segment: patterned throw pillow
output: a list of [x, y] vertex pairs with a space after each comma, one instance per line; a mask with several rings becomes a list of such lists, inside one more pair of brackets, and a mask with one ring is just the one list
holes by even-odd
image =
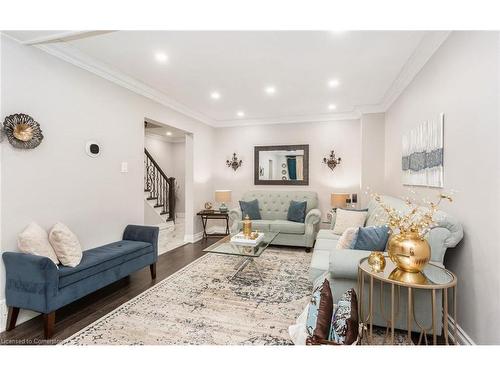
[[308, 343], [314, 342], [316, 338], [327, 340], [330, 333], [330, 327], [333, 311], [333, 298], [330, 287], [329, 281], [326, 278], [321, 285], [314, 291], [311, 300], [307, 319]]
[[339, 209], [337, 209], [336, 214], [335, 225], [333, 229], [334, 234], [341, 235], [347, 228], [354, 227], [363, 227], [367, 216], [367, 211], [354, 211]]
[[336, 249], [352, 249], [358, 232], [358, 228], [354, 227], [350, 228], [347, 228], [343, 233], [337, 242]]
[[244, 219], [248, 215], [251, 220], [261, 220], [261, 216], [259, 208], [258, 200], [256, 198], [255, 200], [249, 201], [239, 201], [240, 206], [242, 213], [242, 219]]
[[350, 345], [356, 341], [358, 334], [358, 324], [357, 297], [354, 289], [350, 289], [342, 295], [337, 304], [337, 308], [332, 318], [329, 340], [339, 344]]

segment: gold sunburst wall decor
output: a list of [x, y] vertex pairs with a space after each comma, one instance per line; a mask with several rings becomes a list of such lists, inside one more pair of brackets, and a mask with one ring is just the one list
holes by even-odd
[[34, 120], [31, 116], [21, 113], [19, 114], [14, 114], [6, 117], [3, 124], [3, 130], [11, 145], [16, 148], [27, 149], [33, 149], [40, 145], [44, 137], [43, 136], [39, 123]]

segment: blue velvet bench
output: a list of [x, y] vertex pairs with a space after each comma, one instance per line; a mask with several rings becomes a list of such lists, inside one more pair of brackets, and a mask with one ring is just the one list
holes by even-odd
[[158, 256], [158, 235], [159, 229], [155, 227], [128, 225], [123, 234], [123, 240], [89, 250], [83, 252], [81, 263], [76, 267], [56, 266], [49, 258], [16, 252], [4, 252], [2, 255], [6, 270], [6, 303], [8, 307], [7, 331], [12, 330], [15, 326], [20, 309], [27, 309], [42, 313], [44, 317], [44, 330], [45, 338], [51, 338], [54, 332], [55, 314], [57, 309], [122, 278], [144, 267], [149, 265], [152, 279], [156, 279], [156, 263]]

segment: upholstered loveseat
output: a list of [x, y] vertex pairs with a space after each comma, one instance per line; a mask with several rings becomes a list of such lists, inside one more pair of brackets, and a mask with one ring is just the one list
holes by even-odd
[[[273, 240], [273, 244], [303, 247], [308, 251], [314, 244], [319, 227], [321, 213], [318, 208], [318, 198], [317, 193], [309, 191], [289, 191], [267, 190], [257, 190], [244, 193], [241, 199], [243, 201], [251, 201], [257, 199], [262, 220], [252, 220], [252, 228], [261, 231], [276, 231], [280, 234]], [[292, 201], [307, 201], [305, 223], [300, 223], [287, 220], [287, 215], [290, 203]], [[231, 233], [237, 233], [242, 227], [242, 213], [240, 207], [232, 209], [229, 213], [230, 219], [232, 220]]]
[[122, 278], [137, 270], [149, 265], [152, 278], [156, 277], [156, 263], [158, 255], [157, 243], [159, 229], [154, 227], [130, 225], [125, 228], [122, 240], [89, 250], [83, 252], [82, 261], [75, 267], [57, 266], [50, 258], [17, 252], [4, 252], [2, 255], [6, 271], [6, 303], [9, 308], [9, 315], [7, 323], [7, 332], [15, 327], [19, 309], [27, 309], [44, 314], [44, 332], [46, 338], [50, 338], [53, 334], [56, 310], [82, 297]]
[[[333, 233], [331, 229], [321, 229], [318, 234], [310, 267], [310, 280], [313, 281], [328, 271], [332, 287], [333, 299], [337, 300], [347, 289], [355, 288], [359, 294], [357, 282], [358, 272], [358, 265], [361, 259], [369, 255], [370, 251], [351, 249], [336, 249], [337, 243], [340, 236]], [[440, 210], [435, 217], [437, 224], [426, 236], [431, 248], [431, 263], [443, 267], [445, 253], [447, 249], [455, 247], [461, 240], [463, 236], [463, 229], [460, 223], [452, 216]], [[418, 321], [423, 327], [430, 327], [432, 322], [431, 307], [431, 294], [424, 290], [414, 290], [414, 298], [415, 314]], [[368, 206], [368, 212], [365, 226], [385, 225], [386, 221], [386, 214], [376, 201], [372, 200]], [[401, 288], [400, 309], [396, 319], [395, 328], [406, 330], [407, 292], [406, 288]], [[374, 325], [385, 326], [386, 322], [382, 317], [380, 311], [380, 303], [379, 284], [374, 289], [374, 318]], [[383, 201], [401, 212], [405, 212], [408, 208], [404, 201], [394, 197], [382, 196]], [[385, 302], [384, 313], [390, 312], [390, 287], [384, 290]], [[442, 297], [439, 291], [436, 300], [438, 301], [436, 311], [440, 311]], [[442, 322], [437, 318], [437, 332], [441, 332]], [[417, 331], [419, 327], [413, 324], [412, 329]], [[335, 224], [335, 215], [333, 215], [332, 229]], [[364, 294], [366, 299], [368, 295], [367, 289]]]

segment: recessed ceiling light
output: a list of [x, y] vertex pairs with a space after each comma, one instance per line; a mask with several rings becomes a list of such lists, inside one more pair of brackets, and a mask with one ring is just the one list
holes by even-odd
[[172, 132], [168, 131], [166, 133], [167, 136], [172, 136]]
[[332, 30], [329, 32], [333, 35], [341, 35], [347, 33], [347, 30]]
[[276, 88], [273, 86], [268, 86], [265, 88], [265, 92], [269, 95], [274, 95], [276, 92]]
[[337, 79], [332, 79], [328, 81], [328, 86], [332, 88], [338, 87], [340, 84], [339, 80]]
[[338, 107], [334, 104], [329, 104], [328, 107], [329, 110], [334, 110]]
[[245, 116], [245, 113], [243, 111], [239, 111], [236, 113], [237, 117], [240, 117], [241, 118]]
[[215, 91], [213, 91], [212, 93], [211, 91], [210, 97], [215, 100], [221, 99], [220, 98], [221, 96], [219, 92]]
[[155, 58], [158, 62], [162, 63], [166, 63], [168, 60], [168, 55], [163, 52], [156, 52], [155, 54]]

